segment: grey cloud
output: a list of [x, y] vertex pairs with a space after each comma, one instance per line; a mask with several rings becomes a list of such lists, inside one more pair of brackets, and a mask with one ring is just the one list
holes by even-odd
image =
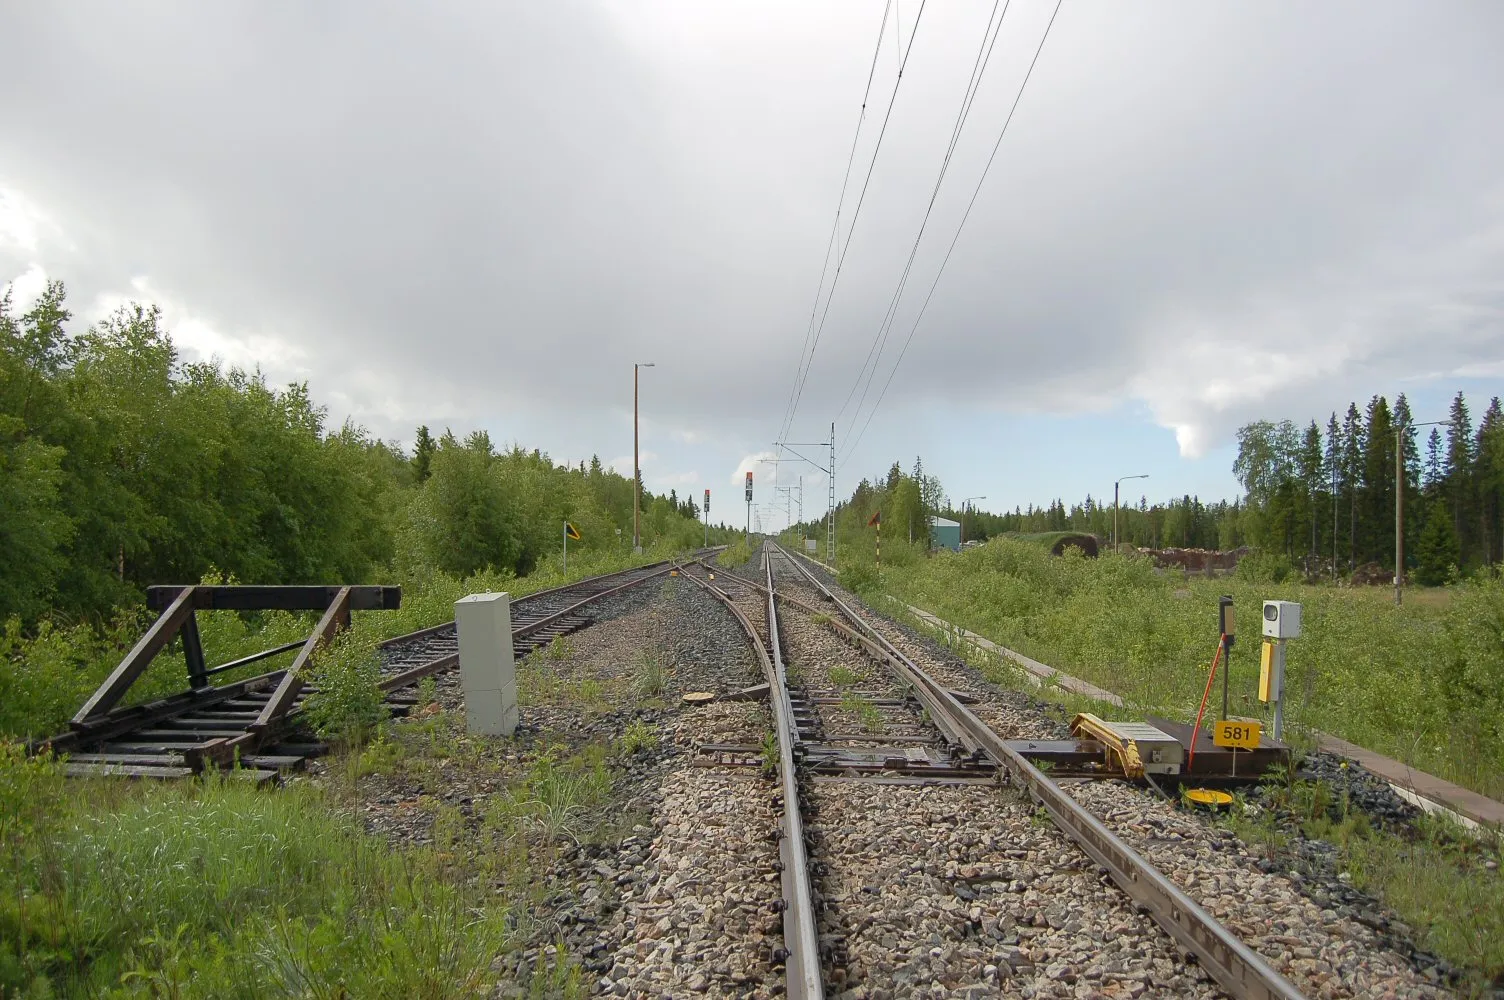
[[[401, 433], [417, 417], [479, 423], [529, 409], [553, 413], [584, 437], [623, 406], [624, 366], [657, 359], [655, 415], [667, 425], [698, 426], [713, 412], [718, 437], [764, 448], [782, 409], [809, 314], [879, 8], [688, 4], [631, 7], [600, 4], [404, 7], [392, 5], [18, 6], [0, 36], [0, 118], [0, 177], [43, 204], [78, 248], [43, 263], [88, 291], [120, 291], [138, 273], [226, 330], [277, 331], [305, 349], [312, 379], [383, 433]], [[1068, 3], [884, 410], [896, 414], [937, 401], [1067, 412], [1141, 401], [1196, 454], [1244, 419], [1278, 406], [1326, 408], [1411, 372], [1497, 364], [1504, 275], [1504, 70], [1495, 52], [1504, 17], [1497, 5]], [[801, 427], [820, 428], [834, 416], [869, 347], [918, 224], [990, 4], [929, 5], [801, 406]], [[1050, 10], [1015, 2], [922, 248], [872, 399], [912, 322]], [[858, 179], [891, 85], [893, 53], [885, 48], [858, 157]], [[1290, 357], [1269, 365], [1270, 341]]]

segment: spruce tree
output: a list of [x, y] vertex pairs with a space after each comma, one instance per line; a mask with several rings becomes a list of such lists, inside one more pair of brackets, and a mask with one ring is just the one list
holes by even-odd
[[1446, 583], [1453, 568], [1459, 564], [1460, 552], [1457, 538], [1452, 528], [1452, 517], [1444, 504], [1437, 504], [1432, 507], [1416, 546], [1415, 582], [1428, 586], [1436, 586]]
[[1394, 460], [1394, 436], [1390, 410], [1386, 398], [1376, 395], [1371, 399], [1367, 413], [1368, 431], [1363, 461], [1364, 471], [1363, 500], [1360, 505], [1360, 529], [1359, 547], [1363, 559], [1387, 564], [1393, 562]]
[[1459, 391], [1452, 402], [1447, 430], [1447, 500], [1453, 516], [1453, 529], [1462, 551], [1466, 553], [1470, 549], [1474, 483], [1474, 440], [1470, 417], [1463, 393]]
[[420, 484], [426, 481], [431, 474], [431, 460], [436, 447], [436, 443], [426, 425], [421, 425], [417, 430], [416, 440], [411, 463], [416, 481]]
[[1504, 515], [1504, 414], [1501, 410], [1500, 398], [1495, 396], [1479, 425], [1474, 453], [1478, 508], [1478, 524], [1480, 535], [1480, 553], [1485, 563], [1492, 564], [1504, 558], [1504, 524], [1500, 523]]
[[1366, 429], [1361, 413], [1355, 403], [1350, 403], [1344, 420], [1342, 436], [1343, 446], [1342, 458], [1343, 476], [1343, 488], [1342, 505], [1347, 511], [1347, 541], [1349, 569], [1356, 567], [1358, 548], [1358, 510], [1365, 479], [1363, 456], [1366, 446]]

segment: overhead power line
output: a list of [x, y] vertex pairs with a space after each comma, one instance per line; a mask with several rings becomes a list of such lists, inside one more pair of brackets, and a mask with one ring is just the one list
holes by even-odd
[[938, 174], [906, 264], [866, 357], [835, 419], [840, 420], [860, 386], [863, 391], [850, 422], [854, 425], [871, 384], [877, 373], [880, 360], [897, 315], [897, 310], [915, 261], [920, 244], [972, 107], [1011, 2], [1003, 3], [1001, 17], [998, 13], [999, 2], [995, 0], [984, 29], [979, 47]]
[[839, 231], [842, 212], [870, 92], [892, 2], [889, 0], [885, 7], [864, 93], [836, 211], [813, 304], [805, 338], [796, 367], [796, 372], [780, 428], [779, 439], [786, 437], [794, 405], [795, 393], [799, 386], [800, 376], [813, 334], [821, 296]]
[[845, 450], [848, 456], [855, 450], [886, 394], [925, 313], [960, 237], [1016, 111], [1058, 14], [1062, 0], [1057, 0], [1050, 19], [1001, 129], [988, 160], [920, 310], [915, 319], [898, 357], [890, 371], [878, 398], [869, 412], [861, 430]]
[[797, 378], [794, 401], [785, 424], [785, 429], [791, 428], [823, 329], [853, 236], [883, 142], [906, 66], [928, 1], [922, 0], [904, 52], [883, 121], [857, 202], [826, 298], [825, 305], [814, 334], [802, 372]]

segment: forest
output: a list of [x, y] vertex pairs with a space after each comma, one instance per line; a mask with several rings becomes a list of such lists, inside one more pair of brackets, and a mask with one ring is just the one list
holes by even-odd
[[[1186, 547], [1229, 550], [1246, 545], [1305, 568], [1307, 575], [1345, 575], [1368, 562], [1392, 569], [1395, 553], [1396, 447], [1402, 447], [1405, 572], [1417, 583], [1436, 586], [1504, 560], [1504, 414], [1498, 397], [1492, 398], [1475, 427], [1467, 398], [1459, 391], [1446, 421], [1416, 425], [1403, 393], [1391, 408], [1385, 396], [1375, 395], [1363, 410], [1351, 403], [1342, 417], [1333, 412], [1324, 429], [1313, 421], [1303, 430], [1290, 421], [1255, 421], [1240, 428], [1233, 471], [1246, 490], [1241, 497], [1205, 502], [1191, 495], [1156, 503], [1124, 493], [1118, 515], [1118, 534], [1122, 543], [1149, 548]], [[922, 551], [929, 544], [923, 526], [934, 513], [961, 522], [966, 540], [982, 540], [1007, 533], [1080, 531], [1111, 539], [1114, 513], [1111, 497], [1092, 497], [1068, 506], [1061, 500], [1002, 513], [955, 509], [937, 478], [926, 474], [919, 458], [908, 473], [895, 461], [886, 474], [862, 479], [837, 512], [838, 542], [850, 541], [854, 558], [870, 558], [874, 540], [866, 522], [881, 508], [886, 562], [907, 560], [910, 542]], [[797, 530], [823, 540], [823, 523], [812, 520]], [[1422, 446], [1421, 427], [1429, 428]]]
[[[584, 553], [630, 546], [633, 483], [599, 463], [559, 466], [538, 450], [497, 447], [484, 431], [462, 438], [419, 427], [411, 454], [349, 422], [333, 428], [305, 384], [271, 387], [260, 373], [181, 360], [155, 306], [130, 304], [83, 331], [74, 330], [63, 283], [54, 281], [26, 312], [17, 314], [8, 291], [0, 299], [0, 617], [11, 635], [35, 632], [41, 623], [106, 625], [123, 609], [139, 608], [145, 585], [211, 578], [260, 583], [398, 582], [434, 572], [460, 577], [480, 571], [523, 574], [559, 553], [563, 519], [580, 528]], [[692, 500], [643, 492], [643, 545], [698, 545], [702, 532]]]
[[[1385, 396], [1374, 396], [1365, 409], [1351, 403], [1342, 417], [1333, 412], [1324, 429], [1313, 421], [1303, 430], [1290, 421], [1249, 423], [1238, 430], [1238, 453], [1233, 469], [1246, 493], [1236, 499], [1205, 502], [1193, 495], [1156, 503], [1124, 493], [1117, 523], [1120, 541], [1139, 547], [1256, 548], [1318, 571], [1343, 575], [1371, 561], [1392, 569], [1395, 555], [1396, 446], [1403, 447], [1404, 545], [1407, 571], [1417, 583], [1435, 585], [1504, 559], [1504, 417], [1498, 397], [1492, 398], [1475, 428], [1467, 399], [1460, 391], [1452, 402], [1448, 420], [1430, 425], [1423, 444], [1403, 393], [1391, 408]], [[1109, 540], [1113, 529], [1112, 497], [1088, 498], [1069, 506], [1060, 500], [1003, 513], [955, 510], [916, 460], [915, 472], [905, 475], [896, 463], [885, 478], [862, 481], [847, 504], [855, 509], [872, 510], [879, 497], [905, 511], [924, 509], [962, 522], [964, 538], [978, 540], [1009, 532], [1084, 531]], [[908, 541], [907, 513], [903, 514], [894, 541]]]

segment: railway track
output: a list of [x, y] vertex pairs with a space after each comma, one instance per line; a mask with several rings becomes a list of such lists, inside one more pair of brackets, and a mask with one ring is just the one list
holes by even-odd
[[[1290, 983], [970, 711], [959, 695], [929, 675], [789, 554], [769, 543], [764, 549], [761, 581], [701, 564], [685, 574], [711, 591], [737, 616], [763, 666], [778, 748], [780, 877], [782, 882], [783, 960], [789, 997], [815, 997], [877, 982], [893, 995], [927, 989], [945, 966], [947, 980], [975, 978], [978, 991], [994, 989], [1007, 972], [972, 956], [963, 934], [943, 933], [957, 906], [978, 927], [1029, 909], [1031, 898], [1073, 897], [1077, 915], [1057, 926], [1020, 928], [1020, 933], [1055, 935], [1096, 930], [1104, 953], [1122, 949], [1123, 962], [1175, 960], [1186, 951], [1225, 994], [1237, 997], [1301, 997]], [[759, 747], [719, 745], [700, 748], [722, 767], [763, 765]], [[904, 925], [934, 926], [935, 934], [912, 947]], [[1182, 987], [1190, 994], [1211, 992], [1211, 986], [1191, 972]], [[1023, 897], [998, 901], [987, 896], [1001, 886]], [[1106, 871], [1117, 891], [1105, 888], [1098, 871]], [[1041, 831], [1035, 817], [1047, 817], [1053, 828]], [[1149, 929], [1143, 915], [1151, 917], [1164, 933]], [[1059, 856], [1043, 871], [1041, 857]]]
[[[257, 782], [275, 780], [281, 772], [303, 768], [307, 758], [324, 752], [323, 745], [299, 735], [298, 714], [312, 687], [304, 687], [293, 700], [291, 710], [270, 729], [256, 726], [283, 682], [286, 670], [275, 670], [222, 685], [207, 685], [147, 704], [116, 709], [45, 742], [53, 752], [68, 754], [67, 773], [75, 777], [112, 776], [163, 778], [187, 777], [209, 766], [239, 762], [238, 775]], [[590, 625], [592, 604], [671, 571], [668, 561], [579, 581], [516, 599], [511, 607], [514, 654], [519, 658], [561, 636]], [[417, 700], [407, 691], [423, 678], [452, 669], [459, 663], [458, 637], [452, 621], [388, 639], [379, 644], [383, 690], [393, 714], [403, 715]]]

